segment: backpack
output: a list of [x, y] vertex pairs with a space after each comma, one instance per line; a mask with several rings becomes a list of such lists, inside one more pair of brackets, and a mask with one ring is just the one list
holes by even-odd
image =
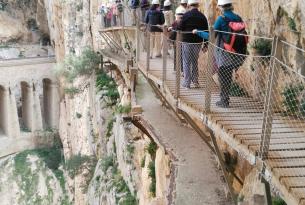
[[246, 25], [240, 17], [238, 18], [241, 20], [237, 21], [232, 21], [229, 19], [225, 17], [224, 16], [224, 20], [228, 23], [229, 30], [227, 31], [233, 34], [229, 34], [223, 35], [224, 47], [224, 49], [233, 53], [242, 54], [247, 54], [247, 45], [249, 41], [248, 38], [246, 29]]

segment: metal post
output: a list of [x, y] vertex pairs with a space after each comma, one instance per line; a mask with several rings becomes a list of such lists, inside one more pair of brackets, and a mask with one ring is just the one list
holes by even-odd
[[181, 31], [177, 31], [177, 35], [175, 44], [176, 48], [176, 81], [175, 93], [175, 97], [177, 100], [180, 96], [180, 80], [181, 70], [182, 64], [181, 66], [182, 50], [182, 35]]
[[206, 74], [202, 77], [204, 77], [204, 101], [205, 99], [204, 106], [204, 111], [206, 114], [210, 113], [211, 107], [211, 95], [213, 79], [212, 78], [213, 72], [214, 58], [214, 49], [212, 48], [215, 44], [216, 40], [215, 35], [215, 33], [212, 28], [211, 28], [209, 32], [210, 34], [209, 42], [212, 43], [209, 45], [208, 52], [208, 60], [206, 70]]
[[138, 64], [140, 57], [140, 36], [141, 38], [140, 33], [140, 23], [139, 19], [137, 19], [136, 24], [136, 60], [137, 64]]
[[163, 56], [162, 54], [163, 59], [163, 63], [162, 70], [163, 68], [162, 78], [163, 86], [166, 80], [167, 65], [167, 61], [168, 47], [168, 42], [167, 38], [168, 34], [167, 26], [164, 26], [163, 29]]
[[271, 61], [270, 62], [270, 67], [268, 75], [267, 89], [264, 103], [263, 124], [262, 129], [260, 147], [260, 151], [259, 155], [263, 161], [264, 160], [268, 157], [269, 146], [272, 130], [273, 116], [274, 112], [275, 94], [278, 82], [278, 75], [279, 73], [277, 64], [275, 58], [280, 59], [281, 59], [282, 46], [281, 45], [279, 38], [275, 36], [273, 41], [273, 45]]
[[146, 50], [147, 48], [146, 52], [147, 50], [146, 63], [146, 70], [149, 71], [150, 67], [150, 51], [151, 53], [150, 48], [151, 50], [150, 45], [151, 47], [150, 42], [150, 31], [147, 30], [146, 33], [147, 31], [146, 42]]

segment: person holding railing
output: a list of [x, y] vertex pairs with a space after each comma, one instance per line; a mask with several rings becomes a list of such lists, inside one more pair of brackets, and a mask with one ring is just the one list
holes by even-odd
[[141, 22], [144, 22], [145, 21], [145, 17], [146, 13], [149, 9], [150, 4], [148, 0], [141, 0], [140, 4], [141, 12]]
[[162, 47], [161, 42], [161, 34], [163, 31], [161, 27], [161, 25], [163, 25], [165, 21], [163, 13], [160, 10], [160, 5], [159, 0], [153, 0], [152, 3], [151, 9], [147, 11], [145, 18], [145, 22], [148, 26], [148, 27], [150, 34], [150, 44], [152, 49], [150, 53], [150, 57], [152, 58], [153, 56], [154, 51], [155, 53], [155, 57], [161, 57], [161, 51]]
[[199, 88], [198, 73], [198, 60], [203, 40], [203, 39], [198, 36], [193, 34], [192, 31], [195, 29], [208, 30], [208, 23], [207, 19], [203, 13], [198, 10], [200, 0], [188, 0], [189, 11], [184, 14], [182, 19], [178, 27], [178, 30], [182, 31], [182, 58], [183, 62], [184, 80], [182, 86], [186, 88], [190, 88], [192, 81], [195, 88]]
[[[170, 32], [169, 37], [169, 38], [173, 43], [173, 45], [175, 40], [176, 42], [177, 30], [178, 26], [180, 23], [184, 14], [186, 13], [186, 9], [183, 7], [178, 7], [175, 12], [176, 12], [175, 16], [175, 20], [169, 28], [168, 26], [168, 31]], [[174, 62], [176, 62], [176, 46], [173, 46], [174, 50]], [[181, 58], [181, 73], [183, 77], [183, 63]], [[174, 63], [174, 69], [176, 72], [176, 63]]]
[[[215, 52], [215, 62], [218, 69], [218, 73], [220, 86], [220, 101], [216, 102], [216, 106], [225, 108], [229, 107], [230, 99], [230, 90], [232, 82], [232, 78], [234, 69], [238, 69], [243, 63], [245, 59], [245, 55], [247, 51], [247, 47], [248, 39], [245, 29], [245, 25], [242, 20], [242, 18], [233, 12], [234, 8], [231, 0], [218, 0], [218, 5], [221, 11], [222, 15], [218, 17], [214, 25], [214, 28], [217, 40], [216, 41], [217, 48]], [[193, 30], [193, 33], [205, 39], [209, 37], [205, 31]]]

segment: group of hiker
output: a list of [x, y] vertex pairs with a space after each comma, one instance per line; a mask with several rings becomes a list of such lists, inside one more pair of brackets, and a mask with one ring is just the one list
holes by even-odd
[[[152, 0], [150, 7], [141, 7], [142, 15], [144, 24], [146, 24], [150, 35], [150, 44], [151, 46], [150, 55], [157, 58], [162, 56], [162, 41], [167, 40], [162, 38], [163, 26], [167, 28], [170, 33], [169, 39], [175, 42], [178, 30], [181, 34], [183, 39], [179, 39], [181, 43], [181, 69], [183, 77], [183, 81], [182, 86], [188, 89], [192, 86], [196, 88], [200, 87], [198, 79], [198, 61], [200, 53], [207, 51], [209, 35], [209, 25], [206, 17], [199, 9], [200, 0], [181, 0], [180, 4], [175, 11], [175, 20], [171, 5], [171, 0], [165, 0], [162, 6], [158, 0]], [[230, 89], [232, 82], [232, 78], [233, 72], [241, 66], [244, 61], [247, 48], [247, 40], [244, 22], [241, 17], [234, 13], [234, 9], [232, 0], [218, 0], [218, 6], [222, 14], [217, 18], [213, 27], [216, 35], [216, 44], [219, 49], [215, 49], [214, 54], [214, 62], [218, 76], [220, 87], [220, 99], [215, 105], [225, 108], [229, 107], [230, 99]], [[174, 46], [174, 53], [177, 52]], [[143, 15], [144, 10], [146, 15]]]
[[115, 0], [115, 2], [111, 3], [104, 4], [100, 5], [99, 9], [99, 13], [101, 16], [101, 20], [102, 26], [107, 28], [108, 27], [114, 26], [121, 25], [124, 23], [123, 16], [123, 5], [121, 1], [122, 0]]
[[[207, 18], [199, 9], [200, 0], [181, 0], [180, 4], [174, 12], [171, 0], [166, 0], [162, 2], [158, 0], [129, 0], [129, 5], [132, 12], [133, 22], [134, 26], [138, 20], [145, 25], [150, 33], [150, 57], [160, 58], [162, 54], [162, 43], [167, 40], [175, 43], [178, 30], [181, 34], [181, 39], [178, 39], [181, 44], [181, 57], [180, 62], [183, 79], [182, 86], [187, 89], [193, 88], [199, 88], [198, 60], [201, 52], [206, 52], [208, 48], [209, 32], [209, 24]], [[218, 4], [221, 14], [216, 20], [213, 26], [215, 33], [217, 49], [214, 49], [213, 62], [214, 72], [218, 74], [218, 79], [220, 87], [220, 99], [215, 105], [225, 108], [229, 107], [230, 99], [230, 89], [232, 82], [233, 72], [241, 66], [245, 59], [245, 55], [247, 51], [247, 45], [248, 41], [245, 28], [245, 24], [240, 16], [235, 13], [232, 0], [218, 0]], [[113, 26], [117, 25], [117, 18], [122, 24], [122, 14], [123, 8], [121, 0], [116, 0], [114, 5], [101, 6], [100, 11], [104, 16], [105, 27]], [[169, 35], [166, 37], [162, 37], [163, 28], [167, 28]], [[176, 46], [173, 46], [174, 52], [174, 57], [176, 57]]]

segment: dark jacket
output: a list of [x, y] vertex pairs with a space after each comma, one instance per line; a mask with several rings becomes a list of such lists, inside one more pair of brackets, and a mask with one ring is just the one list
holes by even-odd
[[134, 9], [138, 8], [140, 3], [139, 0], [131, 0], [131, 2], [130, 6], [133, 10]]
[[[202, 30], [208, 30], [208, 22], [206, 17], [197, 9], [192, 9], [184, 14], [180, 24], [179, 23], [178, 30], [184, 31], [188, 31], [190, 32], [195, 29]], [[183, 36], [182, 38], [183, 42], [194, 43], [199, 43], [203, 42], [203, 39], [198, 36], [191, 33], [181, 35]]]
[[151, 9], [146, 12], [145, 21], [145, 23], [148, 24], [150, 33], [151, 32], [163, 32], [161, 28], [154, 26], [155, 25], [163, 25], [165, 21], [164, 16], [164, 15], [161, 11], [157, 10], [151, 10]]
[[175, 20], [172, 25], [172, 31], [170, 32], [169, 39], [173, 41], [177, 40], [176, 39], [176, 31], [178, 27], [179, 23]]

